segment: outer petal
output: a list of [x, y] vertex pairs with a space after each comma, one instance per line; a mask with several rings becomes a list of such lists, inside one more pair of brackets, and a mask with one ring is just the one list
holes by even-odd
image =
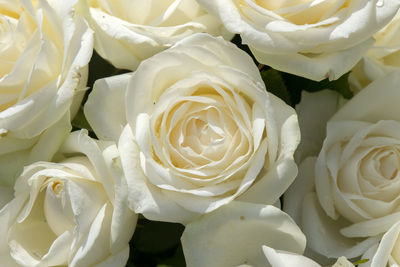
[[301, 225], [302, 210], [303, 206], [303, 201], [306, 195], [315, 191], [314, 180], [314, 171], [316, 159], [315, 157], [307, 157], [299, 166], [299, 173], [295, 180], [285, 193], [284, 196], [284, 205], [283, 210], [291, 216], [298, 225]]
[[[257, 179], [259, 180], [241, 196], [238, 200], [256, 203], [266, 203], [271, 205], [277, 201], [293, 181], [297, 174], [297, 166], [294, 161], [293, 156], [296, 149], [300, 141], [300, 135], [296, 113], [293, 109], [283, 103], [284, 102], [270, 93], [270, 98], [274, 113], [277, 127], [280, 134], [278, 147], [280, 148], [278, 153], [276, 162], [266, 170], [266, 175]], [[261, 192], [268, 190], [269, 194], [264, 194]], [[269, 148], [273, 146], [270, 145]]]
[[305, 198], [303, 203], [302, 228], [308, 239], [308, 246], [313, 250], [328, 257], [337, 258], [344, 255], [347, 258], [353, 258], [361, 255], [372, 245], [377, 242], [377, 237], [372, 237], [364, 240], [347, 238], [340, 234], [340, 228], [347, 224], [341, 219], [337, 220], [333, 220], [327, 216], [320, 206], [316, 196], [314, 193], [310, 193]]
[[[217, 19], [207, 13], [193, 0], [176, 1], [160, 3], [152, 2], [147, 5], [135, 6], [136, 2], [131, 2], [115, 1], [104, 6], [89, 6], [87, 1], [80, 1], [80, 10], [85, 16], [96, 33], [95, 46], [97, 52], [117, 67], [125, 69], [135, 70], [141, 61], [152, 56], [157, 53], [163, 51], [182, 39], [198, 32], [206, 32], [215, 36], [222, 35], [229, 39], [234, 35], [228, 33]], [[148, 18], [154, 17], [155, 12], [165, 9], [160, 15], [148, 22]], [[125, 12], [123, 8], [132, 9], [142, 9], [138, 12]], [[153, 5], [157, 5], [156, 9]]]
[[398, 259], [399, 259], [398, 250], [399, 239], [400, 227], [400, 222], [397, 222], [384, 234], [376, 251], [373, 257], [370, 261], [369, 266], [374, 267], [385, 266], [389, 264], [393, 266], [394, 263], [399, 264]]
[[94, 85], [93, 90], [85, 104], [84, 111], [86, 117], [99, 139], [117, 141], [123, 129], [127, 122], [125, 116], [125, 102], [126, 88], [131, 75], [131, 74], [130, 73], [97, 80]]
[[[332, 117], [331, 121], [350, 120], [360, 120], [368, 122], [376, 122], [380, 120], [393, 120], [400, 121], [400, 114], [398, 111], [398, 107], [397, 100], [400, 96], [399, 83], [400, 85], [400, 75], [396, 72], [392, 72], [392, 73], [375, 81], [363, 90], [348, 102]], [[364, 103], [370, 103], [367, 105]]]
[[0, 167], [0, 184], [7, 185], [12, 187], [16, 179], [22, 171], [23, 166], [41, 160], [50, 161], [54, 155], [66, 138], [71, 129], [69, 111], [62, 118], [46, 130], [39, 136], [31, 139], [14, 138], [12, 133], [11, 133], [4, 137], [0, 141], [0, 165], [5, 167]]
[[332, 267], [354, 267], [354, 265], [344, 257], [342, 256], [340, 257], [339, 257], [337, 261]]
[[335, 80], [339, 78], [344, 74], [354, 67], [361, 58], [373, 44], [374, 40], [371, 38], [356, 46], [343, 50], [334, 53], [320, 54], [309, 56], [300, 53], [292, 54], [270, 54], [266, 52], [255, 49], [250, 45], [251, 50], [258, 61], [268, 65], [278, 70], [290, 73], [313, 80], [318, 81], [328, 78], [331, 80]]
[[301, 255], [291, 253], [284, 251], [278, 251], [270, 247], [266, 246], [262, 246], [265, 255], [272, 267], [320, 267], [320, 265], [312, 260], [308, 258]]
[[305, 246], [305, 238], [301, 232], [289, 216], [272, 206], [244, 203], [235, 201], [221, 208], [214, 212], [204, 216], [200, 219], [189, 224], [186, 228], [181, 239], [187, 265], [195, 267], [200, 266], [220, 267], [225, 266], [236, 266], [242, 264], [248, 264], [256, 266], [262, 266], [266, 265], [266, 260], [262, 250], [262, 245], [267, 245], [277, 249], [290, 251], [296, 253], [302, 253]]
[[138, 147], [134, 140], [130, 127], [127, 124], [122, 133], [118, 144], [121, 155], [122, 166], [126, 177], [129, 191], [128, 200], [129, 206], [134, 212], [143, 214], [146, 218], [154, 220], [186, 223], [200, 216], [200, 214], [193, 213], [186, 210], [175, 203], [162, 194], [162, 191], [152, 185], [144, 174], [140, 166], [140, 152]]
[[295, 107], [298, 115], [301, 133], [301, 142], [295, 154], [296, 161], [300, 162], [307, 157], [312, 156], [317, 156], [322, 147], [322, 144], [326, 135], [326, 123], [340, 107], [344, 101], [340, 94], [330, 90], [323, 90], [318, 92], [310, 93], [302, 90], [301, 102]]

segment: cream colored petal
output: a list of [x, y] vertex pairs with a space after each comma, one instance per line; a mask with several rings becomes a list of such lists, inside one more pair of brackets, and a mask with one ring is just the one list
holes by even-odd
[[304, 198], [307, 194], [315, 191], [314, 180], [315, 175], [314, 173], [316, 157], [307, 157], [299, 166], [299, 171], [298, 175], [295, 180], [292, 184], [284, 194], [283, 199], [283, 210], [291, 216], [298, 225], [301, 225], [301, 218], [302, 214], [303, 202]]
[[278, 251], [270, 247], [263, 245], [265, 246], [262, 246], [265, 256], [271, 265], [273, 267], [308, 267], [321, 267], [319, 264], [312, 260], [308, 258], [298, 254], [291, 253], [284, 251]]
[[[394, 120], [399, 121], [400, 119], [399, 115], [397, 101], [395, 100], [400, 93], [398, 87], [400, 80], [400, 76], [394, 72], [373, 82], [355, 97], [348, 102], [332, 117], [332, 121], [349, 120], [362, 120], [368, 122], [375, 122], [379, 120]], [[365, 105], [365, 103], [370, 103], [369, 105]]]
[[[251, 77], [263, 87], [262, 82], [258, 70], [247, 54], [240, 50], [232, 44], [225, 41], [221, 38], [216, 38], [203, 34], [197, 34], [183, 40], [167, 51], [161, 53], [142, 63], [130, 81], [127, 93], [127, 109], [127, 119], [133, 129], [135, 126], [134, 121], [140, 112], [148, 113], [152, 113], [154, 103], [158, 102], [161, 93], [174, 83], [185, 78], [190, 74], [200, 70], [203, 71], [212, 67], [233, 66]], [[147, 87], [147, 91], [142, 89]]]
[[[269, 157], [272, 150], [276, 149], [276, 153], [280, 153], [276, 157], [269, 159], [272, 161], [264, 176], [260, 176], [258, 181], [241, 196], [239, 200], [257, 203], [264, 203], [273, 204], [285, 191], [293, 181], [297, 174], [297, 166], [294, 161], [293, 157], [295, 149], [300, 141], [300, 133], [297, 118], [293, 109], [287, 106], [279, 99], [271, 94], [270, 95], [271, 103], [275, 117], [267, 120], [267, 140], [269, 140], [272, 127], [272, 119], [275, 120], [277, 131], [281, 135], [277, 137], [279, 144], [269, 143], [268, 148], [268, 152]], [[268, 194], [261, 193], [266, 191], [271, 192]], [[280, 150], [277, 150], [279, 146]]]
[[85, 115], [90, 125], [101, 140], [111, 140], [116, 142], [118, 140], [123, 128], [126, 124], [125, 111], [125, 99], [126, 89], [131, 74], [124, 74], [103, 79], [97, 80], [94, 85], [93, 90], [85, 103], [84, 110]]
[[323, 53], [315, 54], [309, 53], [273, 54], [254, 48], [250, 45], [251, 50], [259, 62], [270, 66], [278, 70], [290, 73], [316, 81], [320, 81], [327, 78], [330, 80], [335, 80], [339, 78], [353, 67], [356, 65], [356, 64], [366, 52], [368, 48], [372, 45], [374, 39], [369, 39], [356, 46], [343, 50], [331, 53]]
[[334, 220], [327, 216], [325, 212], [321, 208], [315, 193], [310, 193], [304, 198], [302, 212], [302, 228], [306, 236], [308, 237], [307, 244], [311, 249], [318, 253], [330, 258], [336, 258], [342, 256], [349, 258], [357, 257], [361, 255], [371, 246], [377, 241], [377, 237], [373, 237], [365, 239], [361, 239], [347, 238], [340, 234], [340, 229], [349, 223], [342, 219]]
[[112, 215], [112, 205], [109, 203], [105, 203], [98, 212], [96, 216], [90, 226], [87, 236], [84, 241], [68, 264], [68, 266], [75, 267], [80, 267], [89, 266], [98, 262], [105, 257], [106, 257], [109, 252], [110, 236], [110, 227]]
[[301, 141], [295, 155], [296, 160], [300, 162], [308, 156], [314, 156], [318, 155], [326, 135], [326, 124], [333, 114], [337, 111], [344, 101], [340, 94], [330, 90], [322, 90], [322, 91], [311, 93], [302, 90], [301, 102], [296, 106], [296, 109], [298, 116], [301, 133]]
[[[398, 247], [400, 227], [400, 223], [397, 222], [385, 233], [380, 241], [379, 245], [372, 259], [370, 259], [370, 266], [373, 267], [383, 266], [387, 265], [396, 266], [391, 264], [399, 264], [398, 259], [399, 259], [398, 252]], [[393, 263], [389, 258], [393, 257]]]
[[104, 189], [107, 194], [109, 200], [113, 203], [114, 197], [114, 193], [113, 178], [108, 168], [103, 155], [104, 151], [104, 148], [100, 146], [108, 147], [115, 146], [115, 143], [111, 142], [97, 142], [93, 139], [89, 137], [86, 130], [82, 130], [71, 133], [62, 146], [59, 151], [61, 153], [82, 153], [86, 155], [90, 161], [97, 175], [95, 176], [97, 181], [98, 181], [103, 185]]
[[43, 161], [50, 161], [53, 157], [53, 156], [58, 150], [67, 137], [70, 132], [72, 127], [70, 121], [70, 116], [68, 111], [66, 114], [41, 134], [39, 139], [35, 145], [32, 148], [30, 152], [29, 158], [27, 163], [33, 163], [40, 160]]
[[110, 256], [105, 260], [93, 266], [96, 267], [106, 267], [113, 266], [117, 267], [121, 266], [121, 267], [125, 266], [129, 258], [129, 246], [126, 246], [124, 249], [117, 254]]
[[356, 223], [344, 228], [342, 228], [340, 232], [345, 236], [350, 237], [365, 237], [378, 235], [388, 231], [396, 222], [400, 220], [400, 212], [394, 212], [394, 213], [384, 216], [380, 218], [364, 221]]
[[162, 191], [147, 181], [147, 178], [142, 171], [140, 164], [140, 151], [135, 141], [129, 125], [127, 125], [122, 132], [118, 145], [121, 157], [122, 166], [127, 180], [128, 188], [128, 200], [129, 206], [134, 212], [143, 214], [148, 219], [172, 222], [177, 222], [186, 223], [201, 215], [187, 211], [163, 195]]
[[299, 229], [288, 215], [272, 206], [267, 206], [234, 201], [210, 214], [206, 215], [186, 226], [186, 228], [181, 239], [187, 266], [208, 266], [212, 267], [235, 266], [242, 264], [247, 264], [257, 266], [266, 266], [266, 260], [262, 250], [262, 245], [267, 245], [276, 249], [290, 251], [296, 253], [302, 253], [305, 246], [305, 238]]
[[344, 257], [342, 256], [340, 257], [339, 257], [337, 261], [332, 267], [354, 267], [354, 265]]

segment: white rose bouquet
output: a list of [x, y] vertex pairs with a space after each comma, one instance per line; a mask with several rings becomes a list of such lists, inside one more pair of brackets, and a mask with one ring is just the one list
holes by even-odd
[[83, 267], [139, 267], [143, 266], [172, 267], [326, 267], [393, 267], [400, 264], [400, 113], [399, 0], [71, 0], [0, 0], [0, 267], [41, 267], [60, 266]]

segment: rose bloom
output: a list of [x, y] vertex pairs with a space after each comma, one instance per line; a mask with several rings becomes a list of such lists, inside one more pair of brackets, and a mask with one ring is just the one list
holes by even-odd
[[82, 131], [72, 133], [61, 148], [60, 153], [65, 156], [59, 163], [38, 162], [25, 167], [24, 171], [17, 180], [15, 186], [15, 198], [0, 211], [0, 265], [9, 267], [18, 266], [68, 266], [72, 267], [103, 266], [125, 266], [129, 256], [129, 241], [135, 228], [137, 217], [127, 206], [127, 186], [122, 174], [117, 147], [114, 143], [94, 141]]
[[258, 70], [250, 57], [231, 43], [205, 34], [196, 34], [181, 41], [171, 48], [162, 52], [143, 62], [135, 73], [103, 79], [97, 82], [85, 106], [86, 117], [100, 139], [118, 140], [122, 163], [128, 181], [130, 206], [134, 211], [154, 220], [186, 223], [237, 198], [245, 201], [270, 204], [275, 203], [297, 175], [297, 167], [292, 157], [300, 139], [297, 117], [293, 109], [278, 98], [266, 92], [265, 87]]
[[248, 45], [258, 61], [276, 69], [314, 80], [321, 80], [325, 78], [332, 80], [337, 79], [352, 68], [361, 58], [373, 43], [372, 35], [387, 24], [399, 8], [400, 2], [396, 0], [318, 0], [294, 0], [290, 1], [262, 0], [255, 1], [249, 0], [234, 1], [230, 0], [198, 0], [199, 4], [211, 13], [218, 17], [229, 31], [240, 34], [244, 43]]
[[82, 13], [84, 14], [95, 33], [95, 49], [101, 56], [109, 61], [118, 68], [135, 70], [141, 61], [169, 47], [184, 38], [192, 34], [200, 32], [206, 32], [213, 35], [222, 35], [229, 39], [234, 35], [226, 31], [221, 22], [201, 8], [195, 0], [145, 0], [147, 1], [137, 0], [128, 1], [122, 0], [111, 1], [103, 0], [81, 0]]
[[392, 20], [387, 26], [386, 26], [374, 35], [376, 42], [373, 47], [371, 47], [362, 59], [353, 69], [349, 77], [349, 81], [354, 90], [358, 91], [367, 86], [370, 82], [387, 74], [393, 71], [400, 71], [400, 10]]
[[[373, 82], [350, 100], [333, 115], [328, 122], [326, 128], [326, 135], [318, 157], [308, 157], [301, 164], [299, 168], [299, 176], [286, 193], [284, 210], [290, 214], [301, 226], [307, 237], [308, 245], [310, 249], [327, 257], [336, 257], [344, 255], [348, 258], [358, 257], [379, 240], [381, 235], [387, 231], [393, 224], [400, 220], [400, 155], [399, 151], [400, 137], [400, 121], [398, 100], [400, 96], [400, 74], [395, 72]], [[337, 97], [330, 100], [337, 101]], [[314, 131], [312, 127], [307, 131]], [[310, 120], [316, 119], [311, 116]]]
[[69, 1], [63, 4], [59, 1], [19, 1], [3, 1], [0, 5], [0, 57], [1, 61], [0, 76], [0, 185], [13, 185], [15, 179], [22, 170], [22, 165], [39, 160], [50, 160], [70, 131], [70, 114], [74, 114], [79, 106], [87, 80], [87, 65], [91, 56], [93, 44], [92, 32], [82, 18], [75, 16], [72, 7], [76, 1]]

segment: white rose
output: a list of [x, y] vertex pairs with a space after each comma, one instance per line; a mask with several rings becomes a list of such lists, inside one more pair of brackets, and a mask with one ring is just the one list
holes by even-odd
[[174, 222], [189, 222], [202, 214], [210, 212], [236, 198], [251, 202], [274, 204], [297, 175], [297, 167], [292, 157], [300, 139], [297, 117], [293, 109], [278, 98], [267, 93], [257, 68], [250, 57], [231, 43], [205, 34], [197, 34], [183, 40], [171, 48], [143, 61], [135, 73], [108, 78], [97, 82], [85, 106], [86, 117], [100, 139], [118, 140], [122, 163], [128, 181], [130, 205], [132, 209], [150, 219]]
[[22, 165], [39, 160], [49, 160], [70, 131], [70, 113], [74, 113], [82, 98], [87, 78], [87, 67], [92, 51], [93, 41], [92, 32], [82, 18], [74, 15], [73, 6], [76, 1], [69, 1], [65, 3], [56, 0], [26, 1], [19, 1], [3, 1], [0, 5], [0, 56], [1, 60], [0, 77], [0, 184], [7, 184], [12, 186], [15, 178], [22, 170]]
[[184, 38], [192, 34], [200, 32], [206, 32], [213, 35], [224, 35], [228, 40], [234, 35], [227, 32], [220, 22], [201, 8], [195, 0], [153, 0], [149, 1], [135, 0], [130, 1], [120, 0], [113, 1], [99, 0], [81, 0], [81, 4], [82, 10], [95, 32], [95, 49], [101, 56], [109, 61], [118, 68], [135, 70], [141, 61], [169, 47]]
[[370, 82], [387, 74], [393, 71], [400, 71], [400, 11], [398, 11], [395, 17], [390, 21], [391, 22], [374, 35], [376, 42], [373, 47], [371, 47], [363, 58], [353, 69], [349, 77], [349, 80], [354, 89], [358, 91], [367, 86]]
[[[288, 251], [299, 254], [303, 253], [306, 241], [305, 237], [299, 228], [287, 214], [272, 206], [268, 206], [257, 204], [246, 203], [234, 201], [229, 204], [214, 212], [203, 216], [199, 219], [187, 225], [181, 238], [183, 250], [187, 266], [192, 267], [218, 267], [247, 266], [270, 266], [266, 257], [263, 246], [266, 245], [275, 249]], [[295, 265], [298, 266], [311, 267], [311, 265]], [[281, 267], [286, 265], [278, 265]]]
[[314, 80], [321, 80], [325, 78], [332, 80], [337, 79], [352, 68], [361, 58], [373, 42], [372, 35], [385, 25], [395, 14], [400, 5], [400, 1], [394, 0], [332, 0], [328, 1], [306, 0], [285, 1], [269, 0], [244, 0], [240, 1], [228, 0], [197, 0], [201, 5], [212, 14], [217, 15], [229, 31], [240, 34], [244, 43], [248, 44], [258, 61], [279, 70], [291, 73]]
[[0, 265], [9, 267], [18, 266], [34, 267], [45, 266], [83, 266], [125, 266], [129, 256], [129, 241], [135, 228], [137, 217], [127, 206], [127, 186], [123, 177], [116, 145], [110, 142], [97, 142], [88, 137], [84, 131], [72, 133], [61, 149], [64, 155], [74, 155], [58, 163], [38, 162], [28, 166], [17, 180], [15, 186], [15, 198], [0, 211]]
[[334, 114], [327, 124], [326, 135], [322, 148], [317, 158], [313, 157], [306, 158], [299, 167], [299, 175], [295, 182], [286, 193], [284, 203], [284, 210], [290, 214], [301, 226], [308, 239], [308, 246], [314, 251], [328, 257], [336, 257], [344, 255], [348, 258], [358, 257], [379, 240], [381, 235], [400, 219], [400, 167], [399, 163], [400, 125], [400, 111], [398, 103], [399, 95], [400, 73], [393, 73], [375, 81], [350, 100]]

